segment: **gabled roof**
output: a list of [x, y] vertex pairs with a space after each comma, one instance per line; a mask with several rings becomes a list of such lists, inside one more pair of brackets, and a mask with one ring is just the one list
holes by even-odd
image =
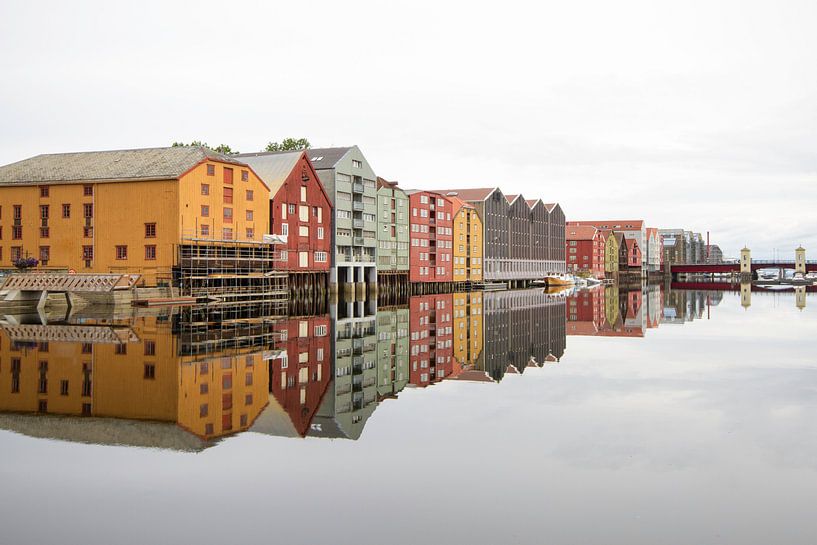
[[313, 165], [316, 170], [329, 169], [334, 168], [337, 163], [354, 147], [338, 147], [334, 148], [315, 148], [306, 150], [308, 156]]
[[592, 226], [570, 226], [565, 228], [565, 236], [566, 240], [592, 240], [599, 234], [599, 230]]
[[472, 205], [465, 201], [457, 197], [450, 196], [446, 197], [452, 202], [452, 217], [456, 216], [460, 209], [465, 208], [474, 210], [475, 209]]
[[559, 203], [544, 203], [544, 205], [549, 213], [553, 211], [558, 204]]
[[485, 200], [495, 191], [499, 190], [499, 188], [496, 187], [492, 188], [475, 188], [438, 190], [438, 192], [450, 197], [455, 196], [465, 201], [481, 201]]
[[631, 251], [634, 249], [639, 249], [637, 242], [635, 239], [627, 238], [625, 238], [625, 242], [629, 251]]
[[544, 206], [544, 202], [540, 199], [529, 199], [525, 201], [528, 205], [530, 209], [532, 209], [536, 206], [540, 204]]
[[28, 159], [0, 167], [0, 185], [52, 184], [59, 183], [105, 181], [144, 181], [177, 179], [203, 161], [210, 160], [242, 166], [247, 165], [231, 156], [222, 154], [201, 146], [181, 146], [175, 147], [48, 154], [39, 155]]
[[274, 196], [286, 180], [300, 159], [305, 154], [303, 150], [278, 153], [272, 153], [264, 152], [260, 153], [242, 154], [237, 155], [249, 165], [270, 188], [271, 196]]

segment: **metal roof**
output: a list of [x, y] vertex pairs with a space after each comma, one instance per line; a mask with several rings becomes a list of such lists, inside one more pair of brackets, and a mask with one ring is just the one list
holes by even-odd
[[353, 148], [351, 147], [339, 147], [335, 148], [316, 148], [306, 150], [309, 158], [316, 170], [329, 169], [334, 168], [337, 163]]
[[190, 169], [207, 159], [244, 166], [245, 164], [231, 157], [203, 147], [181, 147], [176, 147], [48, 154], [40, 155], [14, 163], [0, 167], [0, 185], [16, 185], [103, 181], [132, 181], [177, 179]]
[[304, 150], [284, 152], [268, 152], [244, 154], [240, 154], [237, 156], [247, 163], [269, 187], [271, 196], [275, 195], [286, 180], [304, 153]]

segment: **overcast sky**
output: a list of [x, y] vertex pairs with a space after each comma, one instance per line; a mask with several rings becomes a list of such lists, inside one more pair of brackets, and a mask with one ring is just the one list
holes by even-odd
[[160, 146], [197, 139], [246, 151], [261, 150], [269, 140], [304, 136], [317, 147], [358, 144], [377, 173], [408, 188], [501, 186], [504, 191], [561, 203], [569, 219], [646, 219], [650, 226], [708, 231], [730, 256], [747, 243], [758, 257], [770, 256], [775, 248], [789, 258], [800, 243], [817, 259], [817, 1], [493, 2], [489, 8], [474, 2], [279, 2], [41, 2], [4, 0], [0, 5], [0, 165], [41, 153]]

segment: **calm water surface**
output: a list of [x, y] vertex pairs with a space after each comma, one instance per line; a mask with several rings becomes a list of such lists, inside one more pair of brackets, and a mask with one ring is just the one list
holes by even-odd
[[332, 306], [326, 314], [271, 321], [260, 311], [238, 313], [198, 310], [137, 316], [78, 315], [42, 326], [40, 317], [0, 317], [0, 544], [210, 543], [371, 544], [389, 543], [554, 544], [812, 544], [817, 542], [817, 338], [817, 298], [813, 294], [671, 291], [652, 287], [635, 293], [605, 288], [564, 299], [538, 290], [415, 297], [400, 305], [376, 307], [375, 303]]

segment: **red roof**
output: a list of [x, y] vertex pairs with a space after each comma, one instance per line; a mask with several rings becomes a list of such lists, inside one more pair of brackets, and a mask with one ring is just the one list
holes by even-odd
[[472, 205], [465, 201], [457, 197], [450, 196], [446, 197], [452, 202], [453, 209], [452, 210], [452, 217], [456, 215], [459, 211], [462, 208], [475, 209]]
[[565, 228], [565, 236], [566, 240], [594, 240], [600, 231], [591, 225], [582, 225], [580, 226], [570, 226]]
[[634, 247], [637, 249], [638, 247], [637, 242], [633, 239], [629, 238], [625, 238], [625, 244], [627, 245], [628, 251], [633, 251]]

